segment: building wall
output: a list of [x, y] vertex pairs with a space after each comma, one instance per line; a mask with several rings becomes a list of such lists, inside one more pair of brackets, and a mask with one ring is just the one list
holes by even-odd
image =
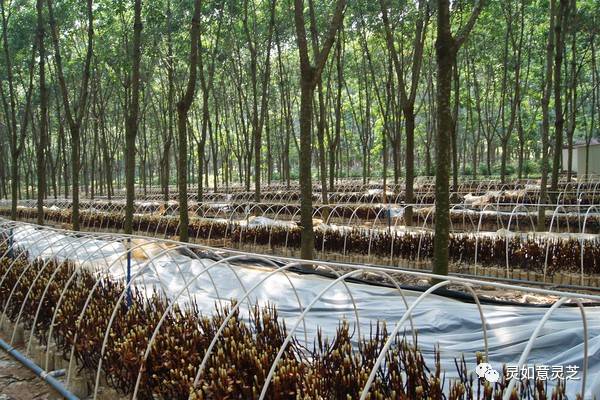
[[[585, 174], [586, 149], [584, 145], [573, 149], [573, 154], [572, 169], [579, 175]], [[591, 145], [589, 149], [589, 164], [588, 174], [600, 174], [600, 145]], [[563, 149], [562, 156], [562, 160], [563, 170], [567, 171], [568, 165], [568, 153], [567, 149]]]
[[[589, 161], [589, 174], [600, 174], [600, 145], [590, 146]], [[584, 158], [583, 159], [582, 166], [582, 172], [580, 173], [585, 173], [585, 148], [582, 148], [582, 152], [580, 157]]]

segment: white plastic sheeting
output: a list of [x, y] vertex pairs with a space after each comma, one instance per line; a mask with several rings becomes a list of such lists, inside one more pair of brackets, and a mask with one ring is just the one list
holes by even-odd
[[252, 216], [248, 218], [248, 222], [245, 225], [249, 227], [262, 227], [260, 226], [269, 227], [274, 226], [288, 228], [294, 228], [298, 225], [292, 221], [284, 221], [276, 220], [269, 218], [261, 216]]
[[[219, 264], [210, 270], [210, 275], [200, 273], [215, 262], [208, 259], [194, 259], [150, 242], [139, 248], [144, 250], [143, 256], [132, 256], [132, 273], [137, 287], [150, 293], [156, 288], [171, 297], [183, 290], [183, 295], [177, 300], [184, 303], [192, 296], [203, 313], [210, 313], [218, 303], [227, 304], [230, 299], [242, 299], [246, 292], [273, 270], [267, 267]], [[476, 366], [475, 354], [484, 350], [483, 331], [477, 306], [432, 294], [418, 306], [413, 315], [413, 323], [418, 332], [419, 346], [432, 367], [434, 346], [439, 345], [441, 351], [442, 367], [448, 377], [456, 377], [454, 358], [465, 356], [468, 366], [473, 372]], [[319, 326], [326, 336], [333, 336], [341, 319], [346, 318], [351, 324], [356, 322], [356, 314], [348, 290], [350, 290], [358, 311], [360, 328], [363, 336], [368, 335], [371, 325], [377, 321], [385, 321], [389, 328], [401, 319], [406, 309], [397, 289], [354, 283], [339, 283], [326, 292], [310, 311], [305, 319], [309, 347]], [[24, 225], [13, 229], [15, 245], [28, 251], [31, 257], [53, 257], [83, 262], [91, 268], [109, 269], [113, 279], [125, 279], [126, 249], [124, 244], [101, 239], [78, 238], [58, 232], [51, 233]], [[547, 309], [523, 306], [482, 305], [488, 328], [489, 361], [493, 367], [499, 370], [504, 362], [516, 364], [532, 334]], [[583, 365], [583, 328], [580, 311], [577, 307], [564, 307], [556, 310], [541, 331], [528, 360], [527, 365], [540, 364], [552, 366]], [[332, 280], [324, 277], [287, 272], [274, 274], [254, 291], [249, 298], [251, 303], [276, 305], [279, 313], [286, 321], [288, 327], [294, 323], [302, 311]], [[589, 333], [589, 363], [586, 399], [600, 394], [600, 307], [586, 307]], [[566, 387], [571, 395], [580, 390], [581, 381], [570, 381]], [[421, 292], [403, 291], [409, 305], [419, 296]], [[302, 323], [297, 332], [298, 339], [304, 342], [304, 331]], [[295, 288], [302, 304], [300, 306], [289, 281]], [[201, 276], [185, 290], [185, 285], [199, 275]], [[410, 338], [410, 322], [403, 326]], [[248, 315], [246, 304], [242, 302], [243, 315]]]

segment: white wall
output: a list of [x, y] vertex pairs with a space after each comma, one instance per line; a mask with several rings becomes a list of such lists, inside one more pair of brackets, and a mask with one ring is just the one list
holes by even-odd
[[[586, 150], [585, 146], [580, 146], [573, 149], [572, 170], [578, 174], [581, 175], [585, 174]], [[597, 145], [591, 145], [589, 149], [589, 165], [588, 174], [600, 174], [600, 145], [596, 144]], [[566, 171], [568, 167], [568, 153], [567, 149], [563, 149], [562, 154], [562, 163], [563, 167], [562, 169]]]

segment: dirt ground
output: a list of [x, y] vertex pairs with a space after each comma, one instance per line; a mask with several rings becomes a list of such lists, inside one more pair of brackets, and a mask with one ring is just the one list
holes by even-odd
[[[0, 400], [56, 400], [64, 398], [54, 391], [49, 385], [39, 378], [35, 376], [35, 374], [15, 360], [7, 353], [0, 349]], [[126, 397], [117, 393], [113, 390], [101, 385], [98, 391], [97, 400], [126, 400]], [[88, 386], [88, 395], [79, 398], [86, 400], [93, 398]], [[57, 379], [64, 383], [65, 376]]]
[[62, 397], [54, 392], [50, 386], [40, 379], [35, 376], [30, 370], [24, 367], [4, 351], [0, 351], [0, 400], [31, 400], [36, 399], [43, 400], [58, 399]]

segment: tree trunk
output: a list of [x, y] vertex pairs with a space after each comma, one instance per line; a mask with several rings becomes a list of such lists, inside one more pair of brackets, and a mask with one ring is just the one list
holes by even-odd
[[559, 0], [559, 7], [556, 17], [556, 23], [554, 28], [556, 44], [556, 51], [554, 55], [554, 97], [555, 119], [555, 138], [553, 160], [552, 166], [551, 189], [552, 200], [556, 201], [557, 197], [558, 183], [559, 176], [563, 142], [564, 115], [563, 111], [561, 87], [563, 55], [564, 47], [564, 29], [568, 17], [569, 7], [569, 0]]
[[334, 191], [335, 170], [337, 149], [341, 139], [342, 103], [341, 99], [343, 83], [342, 49], [342, 38], [340, 34], [336, 43], [336, 61], [337, 83], [335, 103], [335, 117], [334, 138], [329, 144], [329, 190]]
[[[585, 159], [585, 169], [586, 181], [590, 180], [589, 173], [589, 156], [590, 144], [594, 134], [597, 97], [598, 89], [592, 90], [591, 111], [591, 117], [590, 126], [588, 132], [586, 136]], [[598, 82], [600, 81], [597, 67], [597, 63], [595, 45], [594, 39], [596, 35], [593, 35], [592, 38], [591, 43], [592, 77], [592, 87], [598, 88]]]
[[299, 171], [299, 181], [301, 190], [301, 224], [302, 228], [301, 243], [301, 258], [309, 260], [313, 259], [314, 244], [314, 234], [312, 220], [312, 175], [311, 171], [312, 157], [312, 136], [311, 132], [312, 110], [312, 103], [313, 91], [309, 79], [303, 80], [301, 82], [300, 123], [300, 148]]
[[311, 131], [313, 91], [319, 80], [337, 31], [341, 24], [346, 0], [337, 0], [335, 9], [323, 47], [320, 51], [315, 51], [315, 66], [310, 65], [304, 18], [304, 0], [294, 0], [294, 15], [296, 35], [300, 58], [300, 86], [301, 90], [300, 109], [300, 153], [299, 158], [301, 205], [301, 224], [302, 228], [301, 241], [301, 259], [313, 260], [314, 245], [314, 233], [312, 219], [312, 177], [311, 170], [312, 158]]
[[72, 213], [71, 217], [73, 230], [79, 230], [79, 187], [80, 165], [80, 134], [83, 118], [87, 110], [88, 87], [90, 75], [91, 64], [93, 53], [93, 38], [94, 34], [93, 23], [93, 13], [92, 0], [87, 0], [87, 17], [88, 21], [87, 34], [87, 45], [80, 90], [81, 95], [78, 100], [78, 104], [73, 109], [69, 99], [69, 93], [63, 71], [62, 60], [59, 42], [59, 37], [53, 13], [52, 0], [47, 0], [50, 24], [55, 54], [56, 71], [61, 91], [65, 114], [71, 135], [71, 145]]
[[[576, 28], [572, 28], [571, 37], [571, 66], [569, 88], [569, 102], [570, 106], [569, 121], [567, 132], [568, 157], [567, 164], [567, 181], [570, 182], [572, 177], [573, 151], [573, 139], [576, 126], [577, 96], [577, 77], [578, 73], [576, 55]], [[574, 8], [576, 3], [574, 0], [571, 0], [573, 9], [571, 11], [572, 15], [575, 15], [576, 11]], [[573, 25], [575, 21], [571, 21]]]
[[448, 275], [448, 250], [450, 221], [449, 214], [449, 181], [451, 137], [453, 128], [453, 121], [450, 102], [452, 82], [452, 68], [456, 61], [456, 53], [469, 34], [481, 10], [482, 2], [478, 2], [472, 12], [468, 21], [459, 31], [454, 39], [451, 33], [449, 0], [438, 0], [437, 27], [437, 36], [435, 45], [437, 62], [437, 117], [436, 150], [435, 228], [433, 274]]
[[[552, 68], [553, 70], [552, 60], [554, 56], [554, 26], [556, 7], [555, 0], [550, 0], [550, 23], [546, 51], [546, 57], [545, 78], [543, 90], [543, 95], [541, 100], [542, 114], [542, 125], [541, 140], [542, 144], [541, 171], [540, 191], [539, 198], [539, 203], [544, 204], [547, 202], [548, 157], [549, 118], [549, 104], [552, 88]], [[545, 231], [545, 207], [541, 206], [538, 209], [537, 231]]]
[[437, 109], [436, 156], [435, 220], [434, 259], [433, 272], [440, 275], [447, 275], [448, 271], [449, 212], [449, 182], [451, 139], [453, 125], [450, 101], [452, 78], [452, 69], [455, 58], [455, 52], [450, 27], [450, 13], [448, 0], [438, 0], [438, 15], [437, 38], [435, 42], [437, 63]]
[[40, 226], [44, 224], [44, 208], [43, 204], [46, 188], [46, 161], [45, 156], [47, 145], [47, 138], [48, 134], [47, 125], [48, 103], [48, 97], [45, 76], [45, 53], [44, 40], [45, 34], [43, 16], [43, 0], [36, 0], [37, 22], [37, 43], [39, 55], [39, 80], [40, 102], [40, 111], [39, 142], [37, 152], [37, 222]]
[[524, 150], [525, 142], [524, 131], [522, 121], [520, 105], [519, 104], [517, 111], [518, 114], [517, 118], [517, 126], [519, 146], [518, 153], [518, 178], [520, 181], [523, 177], [524, 167]]
[[453, 76], [454, 98], [452, 117], [452, 132], [451, 136], [452, 156], [452, 191], [458, 191], [458, 166], [459, 162], [458, 157], [458, 128], [459, 106], [459, 88], [460, 86], [458, 66], [457, 61], [455, 56], [453, 68]]
[[206, 141], [210, 116], [209, 107], [209, 95], [208, 91], [204, 91], [203, 95], [202, 118], [202, 123], [200, 140], [198, 146], [198, 176], [197, 201], [202, 203], [203, 199], [203, 190], [202, 173], [204, 166], [204, 149]]
[[11, 116], [6, 116], [9, 135], [9, 144], [11, 160], [11, 219], [17, 220], [17, 204], [19, 192], [19, 158], [23, 150], [29, 117], [33, 87], [33, 79], [36, 49], [36, 45], [32, 46], [31, 57], [29, 67], [29, 73], [28, 88], [25, 95], [24, 114], [19, 129], [17, 126], [17, 101], [13, 82], [12, 59], [9, 46], [8, 37], [8, 18], [6, 13], [4, 0], [0, 1], [2, 19], [2, 31], [5, 60], [5, 67], [9, 89], [10, 111], [9, 110], [2, 90], [2, 95], [5, 106], [5, 112]]
[[412, 57], [410, 82], [410, 86], [407, 90], [404, 75], [403, 67], [399, 59], [398, 52], [394, 43], [393, 33], [387, 15], [387, 6], [383, 0], [380, 0], [380, 6], [386, 34], [386, 43], [395, 67], [400, 93], [400, 104], [405, 121], [405, 132], [406, 136], [405, 159], [406, 178], [405, 185], [405, 201], [409, 205], [405, 210], [405, 214], [404, 219], [407, 226], [412, 226], [412, 207], [411, 205], [414, 201], [414, 164], [415, 154], [414, 142], [415, 120], [414, 106], [420, 75], [426, 31], [429, 18], [429, 10], [427, 9], [426, 2], [421, 0], [418, 3], [418, 17], [415, 23], [415, 34], [413, 42], [414, 51]]
[[136, 140], [138, 129], [139, 100], [140, 86], [141, 39], [142, 26], [141, 17], [141, 12], [142, 4], [141, 0], [135, 0], [134, 7], [134, 29], [131, 82], [131, 102], [129, 106], [129, 113], [126, 126], [126, 156], [125, 161], [126, 185], [125, 234], [132, 234], [135, 191], [135, 170]]
[[317, 84], [319, 113], [317, 124], [317, 135], [319, 151], [319, 163], [321, 187], [322, 204], [329, 204], [329, 199], [327, 187], [327, 170], [325, 144], [325, 125], [326, 121], [325, 110], [325, 102], [323, 92], [322, 83]]
[[170, 169], [169, 155], [171, 144], [173, 139], [174, 119], [174, 62], [172, 36], [172, 21], [171, 0], [168, 0], [167, 5], [167, 19], [168, 23], [167, 30], [167, 76], [168, 82], [167, 105], [167, 113], [168, 121], [167, 136], [164, 145], [162, 158], [161, 162], [163, 166], [162, 171], [162, 186], [163, 200], [168, 203], [169, 199]]
[[179, 191], [179, 237], [180, 241], [187, 242], [189, 239], [189, 221], [187, 195], [187, 163], [188, 159], [187, 150], [188, 145], [187, 124], [187, 116], [195, 95], [197, 73], [198, 55], [198, 43], [200, 34], [199, 27], [201, 0], [194, 0], [194, 11], [191, 24], [190, 35], [189, 76], [185, 93], [181, 100], [177, 103], [177, 113], [178, 117], [177, 121], [179, 144], [178, 187]]

